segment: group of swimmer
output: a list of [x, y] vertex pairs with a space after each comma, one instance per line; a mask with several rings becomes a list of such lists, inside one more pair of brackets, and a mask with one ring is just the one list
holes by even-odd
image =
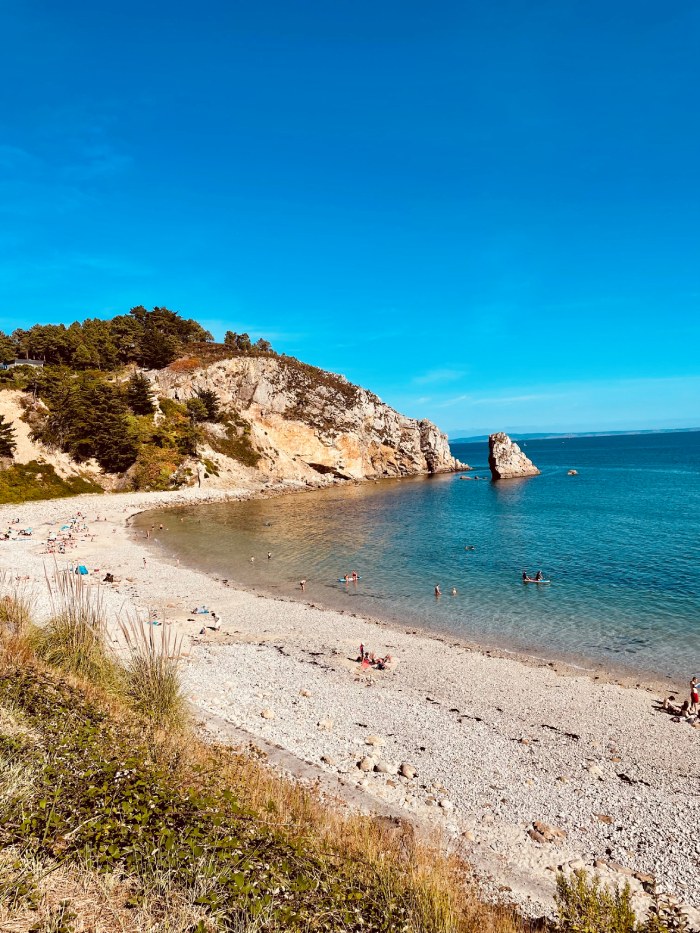
[[542, 571], [538, 571], [535, 577], [533, 578], [528, 577], [527, 571], [523, 571], [522, 578], [524, 583], [535, 583], [543, 581], [544, 577]]
[[358, 575], [356, 571], [354, 571], [350, 574], [345, 574], [344, 579], [344, 583], [355, 582], [358, 580]]

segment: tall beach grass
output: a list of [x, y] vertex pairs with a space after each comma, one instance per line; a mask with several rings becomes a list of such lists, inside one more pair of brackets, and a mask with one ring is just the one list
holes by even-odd
[[52, 575], [45, 574], [51, 601], [51, 616], [47, 624], [36, 632], [34, 638], [37, 653], [46, 663], [77, 675], [92, 683], [107, 687], [114, 686], [119, 680], [118, 666], [109, 646], [107, 620], [101, 592], [97, 588], [86, 584], [80, 575], [69, 571], [60, 571], [56, 566]]
[[120, 620], [120, 628], [126, 644], [128, 655], [124, 668], [123, 687], [125, 698], [134, 709], [158, 727], [181, 730], [187, 722], [187, 704], [179, 664], [182, 647], [182, 640], [172, 636], [171, 630], [164, 625], [159, 627], [130, 615], [126, 620]]

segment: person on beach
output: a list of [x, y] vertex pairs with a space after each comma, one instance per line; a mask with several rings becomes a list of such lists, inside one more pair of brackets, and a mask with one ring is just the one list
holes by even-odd
[[453, 587], [452, 592], [452, 596], [457, 595], [457, 591], [455, 587]]
[[364, 651], [364, 645], [365, 644], [361, 643], [360, 648], [360, 659], [363, 661], [365, 652]]
[[147, 558], [143, 557], [143, 567], [145, 570], [146, 566], [146, 559]]
[[435, 586], [435, 596], [437, 597], [441, 596], [441, 594], [439, 584], [438, 584], [436, 585]]
[[221, 616], [216, 613], [212, 611], [212, 619], [214, 623], [214, 630], [218, 632], [221, 628]]
[[699, 682], [695, 675], [690, 682], [690, 708], [691, 712], [697, 713], [700, 703]]
[[305, 586], [307, 581], [305, 579], [300, 581], [300, 586], [303, 593], [305, 590]]
[[272, 557], [272, 553], [268, 551], [267, 557], [269, 561]]

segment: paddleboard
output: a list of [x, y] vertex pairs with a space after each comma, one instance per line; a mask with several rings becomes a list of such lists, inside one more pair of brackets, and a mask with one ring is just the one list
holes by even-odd
[[527, 579], [529, 580], [524, 580], [523, 583], [545, 584], [549, 584], [551, 581], [547, 580], [533, 580]]
[[[349, 578], [347, 582], [355, 582], [355, 580], [361, 580], [363, 576], [358, 576], [357, 578], [353, 579], [354, 578]], [[340, 578], [339, 577], [338, 582], [346, 582], [344, 578]]]

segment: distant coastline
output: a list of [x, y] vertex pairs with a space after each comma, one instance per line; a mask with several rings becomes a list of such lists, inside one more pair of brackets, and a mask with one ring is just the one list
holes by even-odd
[[[509, 436], [514, 440], [548, 439], [553, 438], [570, 438], [593, 437], [646, 435], [700, 432], [700, 427], [617, 431], [549, 433], [544, 432], [538, 433], [533, 433], [509, 431]], [[475, 436], [459, 436], [450, 439], [450, 444], [461, 444], [483, 442], [488, 441], [489, 435], [484, 434]]]

